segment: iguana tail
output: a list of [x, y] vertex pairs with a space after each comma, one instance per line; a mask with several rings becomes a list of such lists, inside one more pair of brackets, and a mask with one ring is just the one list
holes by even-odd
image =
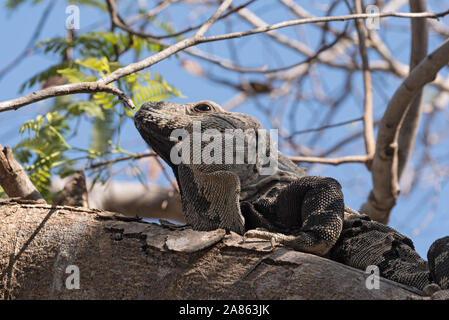
[[427, 257], [428, 257], [428, 264], [431, 276], [433, 281], [439, 285], [443, 289], [449, 289], [449, 236], [436, 240], [429, 249]]

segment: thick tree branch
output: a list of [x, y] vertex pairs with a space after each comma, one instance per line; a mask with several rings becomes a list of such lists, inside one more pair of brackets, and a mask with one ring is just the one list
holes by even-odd
[[[422, 90], [420, 90], [409, 106], [407, 112], [400, 129], [398, 139], [398, 181], [400, 180], [405, 167], [412, 151], [416, 137], [421, 116], [421, 108]], [[426, 57], [428, 48], [428, 25], [427, 20], [417, 19], [412, 19], [411, 22], [412, 38], [410, 64], [410, 71]], [[426, 12], [426, 0], [409, 0], [409, 5], [412, 12]]]
[[[364, 272], [327, 259], [281, 247], [272, 249], [268, 241], [257, 239], [245, 239], [233, 233], [227, 234], [222, 229], [206, 232], [160, 226], [144, 222], [112, 212], [65, 206], [31, 205], [3, 202], [0, 206], [0, 299], [7, 299], [267, 299], [406, 299], [410, 297], [419, 297], [419, 292], [415, 289], [381, 278], [379, 282], [379, 289], [369, 290], [366, 285], [367, 276]], [[73, 273], [74, 266], [79, 273]], [[74, 279], [79, 274], [79, 282]], [[73, 288], [79, 284], [78, 290]]]
[[24, 169], [14, 157], [12, 150], [8, 147], [3, 148], [0, 144], [0, 184], [8, 196], [12, 198], [15, 197], [28, 200], [33, 200], [45, 203], [46, 202], [28, 177]]
[[373, 187], [368, 199], [362, 207], [362, 211], [368, 214], [375, 220], [386, 223], [389, 217], [389, 212], [394, 205], [399, 194], [399, 186], [397, 182], [398, 172], [398, 136], [402, 121], [410, 103], [422, 89], [427, 84], [434, 80], [439, 70], [448, 64], [449, 60], [449, 40], [447, 40], [413, 69], [410, 74], [396, 91], [390, 101], [380, 123], [377, 138], [376, 152], [373, 161], [372, 171]]

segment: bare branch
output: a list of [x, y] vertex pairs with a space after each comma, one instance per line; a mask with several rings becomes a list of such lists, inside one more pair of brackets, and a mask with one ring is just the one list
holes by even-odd
[[[144, 17], [148, 18], [153, 16], [158, 13], [163, 9], [167, 7], [170, 3], [174, 3], [180, 0], [172, 0], [170, 1], [165, 1], [146, 14], [135, 17], [128, 20], [124, 23], [122, 18], [120, 23], [117, 26], [120, 28], [133, 34], [135, 34], [147, 39], [160, 40], [170, 38], [174, 38], [183, 35], [188, 32], [196, 30], [203, 26], [203, 24], [194, 25], [179, 31], [165, 35], [153, 35], [135, 31], [130, 28], [129, 25], [137, 22], [140, 18]], [[249, 5], [256, 0], [250, 0], [234, 8], [232, 8], [218, 18], [217, 21], [225, 18], [231, 14]]]
[[[375, 150], [375, 146], [373, 126], [373, 102], [372, 83], [367, 51], [366, 44], [365, 45], [366, 37], [365, 29], [362, 20], [356, 20], [355, 22], [358, 35], [359, 39], [359, 48], [362, 60], [363, 73], [364, 87], [364, 113], [363, 117], [364, 123], [364, 138], [367, 157], [373, 157]], [[362, 0], [355, 0], [355, 7], [356, 13], [360, 14], [362, 11]]]
[[356, 155], [354, 156], [348, 156], [336, 158], [332, 158], [312, 157], [305, 157], [295, 156], [289, 157], [290, 160], [294, 162], [301, 162], [316, 163], [336, 165], [347, 163], [357, 163], [357, 162], [366, 164], [368, 161], [372, 160], [372, 158], [366, 155]]
[[156, 157], [154, 158], [160, 167], [167, 180], [169, 181], [173, 188], [177, 193], [181, 193], [180, 192], [179, 188], [177, 184], [170, 176], [164, 166], [161, 162], [158, 157]]
[[[446, 11], [438, 14], [428, 13], [382, 13], [378, 15], [374, 14], [360, 14], [331, 17], [325, 17], [305, 19], [301, 19], [286, 21], [268, 26], [260, 27], [251, 30], [240, 32], [229, 33], [217, 36], [203, 37], [194, 36], [180, 41], [153, 55], [147, 58], [118, 69], [108, 75], [94, 82], [84, 83], [86, 82], [53, 87], [42, 90], [20, 98], [0, 102], [0, 112], [11, 110], [15, 110], [21, 107], [41, 100], [59, 95], [65, 95], [77, 93], [87, 93], [103, 91], [115, 94], [128, 106], [132, 108], [134, 103], [124, 93], [117, 89], [106, 85], [130, 74], [134, 73], [149, 67], [159, 62], [180, 51], [197, 44], [235, 38], [262, 33], [294, 25], [332, 21], [342, 21], [354, 19], [362, 19], [374, 17], [426, 18], [437, 19], [445, 15], [449, 14], [449, 10]], [[228, 3], [226, 0], [215, 12], [222, 12]], [[215, 21], [220, 16], [214, 14], [209, 21]], [[207, 32], [206, 28], [202, 31]]]
[[46, 204], [46, 202], [42, 196], [33, 184], [27, 175], [24, 169], [14, 157], [12, 150], [8, 147], [3, 148], [0, 144], [0, 184], [3, 189], [10, 198], [17, 197], [22, 199], [38, 201]]
[[21, 97], [5, 101], [0, 103], [0, 112], [12, 110], [16, 110], [23, 106], [49, 98], [57, 96], [80, 93], [84, 93], [107, 92], [116, 95], [123, 102], [126, 107], [133, 109], [135, 108], [133, 101], [122, 91], [117, 88], [104, 84], [97, 82], [86, 82], [62, 85], [46, 88]]
[[414, 68], [410, 74], [396, 91], [389, 103], [379, 126], [376, 149], [372, 168], [373, 188], [366, 203], [362, 206], [362, 211], [370, 214], [371, 218], [384, 223], [388, 221], [389, 213], [391, 209], [395, 204], [399, 193], [399, 186], [397, 182], [398, 172], [398, 159], [397, 161], [398, 146], [397, 137], [405, 114], [411, 102], [425, 85], [434, 80], [439, 70], [448, 64], [449, 60], [449, 39], [439, 47]]
[[293, 132], [290, 136], [290, 138], [294, 137], [295, 135], [313, 132], [320, 131], [324, 130], [325, 129], [337, 127], [353, 123], [358, 122], [363, 120], [363, 117], [359, 118], [358, 118], [345, 121], [333, 124], [325, 125], [318, 128], [306, 129]]
[[[421, 105], [422, 91], [421, 89], [409, 106], [407, 112], [400, 129], [398, 139], [398, 181], [401, 177], [404, 169], [413, 148], [421, 116]], [[410, 71], [426, 57], [428, 48], [428, 27], [427, 20], [417, 19], [411, 19], [412, 31], [411, 55], [410, 62]], [[426, 0], [410, 0], [409, 2], [410, 8], [412, 12], [421, 12], [426, 11]]]
[[268, 32], [274, 30], [291, 26], [313, 23], [318, 23], [334, 21], [342, 21], [358, 19], [377, 18], [393, 17], [402, 18], [423, 18], [438, 19], [448, 14], [449, 14], [449, 10], [437, 14], [431, 13], [401, 13], [389, 12], [377, 14], [357, 14], [327, 17], [320, 17], [304, 19], [301, 19], [286, 21], [263, 27], [256, 28], [251, 30], [231, 33], [215, 36], [206, 37], [201, 39], [200, 43], [223, 40]]
[[211, 27], [217, 20], [224, 11], [231, 5], [233, 0], [224, 0], [223, 2], [213, 15], [210, 17], [208, 21], [201, 26], [195, 34], [194, 37], [197, 38], [201, 38]]
[[20, 54], [12, 61], [2, 69], [0, 71], [0, 80], [10, 71], [15, 67], [19, 65], [19, 63], [23, 61], [25, 57], [29, 55], [32, 51], [33, 47], [38, 39], [43, 28], [49, 16], [49, 15], [56, 2], [50, 1], [44, 11], [30, 39], [22, 53]]
[[157, 156], [157, 154], [153, 152], [148, 152], [150, 153], [136, 154], [134, 155], [121, 157], [109, 160], [102, 162], [95, 163], [91, 165], [86, 167], [85, 170], [95, 169], [98, 168], [111, 165], [119, 162], [131, 160], [135, 160], [147, 157], [152, 157]]

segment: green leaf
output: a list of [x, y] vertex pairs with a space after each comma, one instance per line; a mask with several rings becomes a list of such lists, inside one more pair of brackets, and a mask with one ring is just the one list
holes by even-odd
[[[25, 2], [26, 2], [26, 0], [8, 0], [5, 5], [6, 8], [9, 9], [15, 9], [21, 5]], [[43, 0], [34, 0], [32, 1], [27, 1], [32, 3], [32, 4], [36, 4], [42, 1]]]
[[132, 118], [134, 117], [134, 113], [132, 112], [133, 111], [127, 108], [124, 108], [124, 110], [125, 114]]
[[[91, 95], [74, 95], [57, 97], [51, 101], [50, 111], [24, 123], [20, 129], [22, 135], [21, 140], [14, 149], [16, 155], [24, 165], [30, 177], [40, 192], [47, 198], [50, 194], [48, 188], [53, 175], [67, 176], [73, 173], [80, 162], [89, 160], [106, 161], [112, 153], [127, 153], [120, 149], [120, 137], [115, 135], [119, 133], [124, 114], [129, 117], [133, 117], [133, 110], [118, 108], [119, 99], [110, 93], [99, 92]], [[40, 53], [55, 61], [63, 61], [37, 73], [23, 84], [21, 90], [27, 89], [42, 83], [46, 85], [59, 84], [66, 82], [75, 83], [93, 81], [114, 71], [123, 66], [117, 60], [117, 52], [129, 63], [128, 58], [135, 59], [142, 55], [163, 50], [163, 46], [115, 28], [114, 32], [106, 31], [77, 32], [75, 38], [56, 37], [40, 41], [36, 46]], [[182, 97], [181, 92], [159, 74], [147, 72], [136, 72], [113, 83], [132, 98], [136, 105], [151, 100], [159, 100], [174, 97]], [[92, 130], [88, 136], [89, 147], [77, 148], [71, 139], [85, 127], [83, 122], [87, 120], [92, 123]], [[106, 3], [101, 0], [68, 0], [70, 4], [90, 6], [107, 11]], [[95, 181], [106, 181], [111, 175], [110, 171], [103, 167], [90, 172]], [[173, 32], [172, 26], [153, 18], [148, 21], [155, 27], [161, 28], [167, 32]], [[7, 0], [12, 7], [34, 0]], [[72, 52], [76, 60], [67, 60], [67, 52]]]
[[85, 67], [98, 72], [102, 77], [110, 73], [110, 68], [108, 59], [105, 57], [100, 58], [102, 59], [93, 58], [79, 59], [75, 61], [78, 65]]
[[67, 110], [72, 114], [76, 116], [80, 116], [81, 114], [86, 113], [90, 116], [103, 120], [105, 119], [103, 110], [99, 104], [93, 101], [78, 101], [80, 102], [75, 102], [71, 103], [67, 106]]
[[95, 102], [102, 106], [105, 109], [110, 109], [118, 102], [116, 101], [115, 100], [115, 95], [104, 92], [98, 92], [93, 95]]
[[70, 0], [69, 2], [70, 4], [74, 4], [85, 5], [95, 7], [103, 11], [107, 11], [107, 6], [103, 1], [95, 0]]
[[23, 163], [31, 180], [35, 185], [44, 197], [50, 194], [48, 188], [50, 184], [51, 171], [57, 161], [63, 161], [65, 158], [64, 152], [72, 149], [64, 137], [68, 130], [67, 122], [68, 118], [57, 111], [52, 111], [44, 115], [39, 115], [33, 120], [29, 120], [22, 125], [20, 132], [28, 131], [28, 137], [20, 141], [14, 148], [15, 156]]
[[50, 78], [55, 76], [59, 76], [58, 70], [64, 69], [70, 67], [70, 63], [67, 61], [65, 61], [58, 64], [56, 64], [40, 72], [33, 76], [22, 84], [19, 90], [21, 94], [25, 89], [30, 88], [36, 84], [42, 82], [49, 80]]
[[94, 77], [90, 77], [85, 74], [81, 71], [77, 69], [71, 68], [65, 68], [67, 69], [63, 69], [57, 70], [57, 73], [63, 75], [68, 81], [72, 83], [87, 82], [92, 82], [96, 80], [96, 78]]
[[146, 86], [142, 86], [138, 85], [135, 89], [134, 93], [132, 97], [134, 104], [141, 104], [147, 101], [156, 101], [169, 98], [174, 96], [183, 97], [179, 90], [172, 86], [171, 86], [156, 73], [155, 80], [146, 81]]
[[91, 133], [91, 143], [89, 147], [90, 157], [95, 158], [104, 153], [109, 149], [110, 145], [110, 140], [114, 133], [114, 123], [115, 125], [114, 116], [114, 109], [105, 109], [104, 112], [104, 121], [97, 118], [94, 119], [93, 125]]

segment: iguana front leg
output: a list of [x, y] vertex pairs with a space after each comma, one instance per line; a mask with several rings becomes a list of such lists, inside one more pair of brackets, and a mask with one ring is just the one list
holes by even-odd
[[308, 176], [297, 179], [297, 181], [293, 182], [280, 193], [277, 199], [276, 203], [278, 215], [278, 220], [283, 221], [287, 224], [296, 224], [300, 226], [299, 231], [291, 235], [279, 233], [273, 233], [261, 230], [250, 230], [244, 235], [247, 237], [254, 237], [268, 239], [273, 239], [279, 243], [293, 248], [299, 251], [307, 252], [322, 256], [328, 253], [339, 237], [343, 226], [344, 206], [344, 202], [340, 184], [335, 179], [312, 176]]
[[220, 228], [242, 234], [246, 231], [244, 227], [245, 221], [241, 213], [239, 204], [240, 184], [239, 178], [232, 172], [221, 170], [210, 172], [205, 172], [194, 166], [180, 165], [178, 169], [179, 181], [182, 199], [183, 213], [187, 223], [197, 230], [212, 230]]

